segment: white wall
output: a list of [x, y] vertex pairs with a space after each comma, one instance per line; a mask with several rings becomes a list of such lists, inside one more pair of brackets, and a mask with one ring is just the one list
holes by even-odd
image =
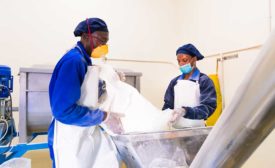
[[206, 55], [219, 52], [238, 49], [260, 44], [264, 41], [269, 33], [269, 18], [268, 20], [269, 11], [268, 0], [253, 0], [255, 1], [244, 0], [240, 1], [236, 0], [227, 1], [223, 0], [184, 0], [180, 6], [182, 7], [181, 12], [181, 17], [179, 25], [181, 28], [181, 38], [186, 42], [194, 42]]

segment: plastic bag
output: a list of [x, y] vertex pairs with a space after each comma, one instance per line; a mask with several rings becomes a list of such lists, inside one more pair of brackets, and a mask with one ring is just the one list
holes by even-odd
[[121, 113], [125, 114], [125, 116], [121, 118], [122, 125], [125, 132], [123, 133], [144, 132], [164, 131], [170, 129], [168, 122], [172, 113], [172, 110], [168, 110], [162, 111], [157, 108], [153, 105], [140, 94], [135, 88], [130, 85], [119, 80], [117, 74], [111, 66], [107, 65], [101, 65], [99, 77], [106, 82], [106, 90], [105, 99], [99, 104], [99, 108], [105, 111], [109, 111]]

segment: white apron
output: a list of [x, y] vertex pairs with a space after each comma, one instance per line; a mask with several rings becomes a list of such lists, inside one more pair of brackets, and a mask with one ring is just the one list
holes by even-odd
[[[111, 168], [118, 168], [119, 164], [116, 156], [117, 154], [116, 150], [112, 142], [108, 136], [101, 130], [99, 126], [82, 127], [73, 125], [67, 125], [55, 120], [54, 136], [54, 140], [53, 145], [56, 168]], [[91, 77], [92, 74], [91, 67], [88, 67], [88, 70], [81, 88], [81, 92], [85, 92], [81, 96], [79, 103], [81, 105], [85, 105], [89, 107], [94, 104], [94, 100], [90, 100], [88, 95], [95, 92], [90, 92], [91, 88], [88, 86], [91, 86], [90, 79], [96, 76]]]
[[[174, 95], [175, 93], [174, 100], [174, 108], [179, 108], [183, 106], [192, 107], [198, 106], [200, 102], [200, 90], [198, 81], [194, 82], [187, 80], [177, 80], [177, 83], [174, 88]], [[203, 127], [206, 125], [205, 124], [204, 120], [198, 120], [188, 119], [183, 117], [182, 116], [174, 126], [175, 128], [192, 127]]]

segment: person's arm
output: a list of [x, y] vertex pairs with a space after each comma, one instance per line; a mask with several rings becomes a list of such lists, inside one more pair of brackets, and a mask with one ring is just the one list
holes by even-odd
[[81, 94], [81, 85], [84, 79], [86, 72], [86, 68], [84, 63], [80, 60], [75, 59], [71, 59], [63, 62], [63, 63], [59, 69], [56, 79], [54, 88], [51, 95], [51, 106], [54, 117], [59, 121], [63, 123], [68, 124], [80, 126], [90, 126], [99, 124], [103, 121], [106, 116], [104, 112], [98, 109], [91, 110], [87, 107], [78, 105], [77, 102], [80, 98]]
[[164, 104], [162, 108], [162, 110], [169, 109], [167, 108], [172, 109], [174, 109], [174, 87], [176, 83], [176, 79], [178, 78], [176, 78], [172, 80], [169, 85], [166, 91], [164, 98]]
[[206, 119], [210, 116], [212, 115], [216, 108], [216, 93], [214, 85], [211, 79], [204, 75], [201, 80], [200, 85], [200, 105], [192, 108], [193, 107], [182, 107], [186, 110], [186, 114], [184, 116], [185, 118], [192, 119]]

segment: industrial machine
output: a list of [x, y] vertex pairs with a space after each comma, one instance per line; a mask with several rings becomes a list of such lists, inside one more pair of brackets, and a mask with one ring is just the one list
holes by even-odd
[[0, 145], [5, 145], [10, 144], [13, 138], [16, 134], [13, 116], [12, 113], [12, 102], [11, 93], [13, 90], [13, 77], [11, 74], [11, 70], [10, 68], [6, 66], [0, 65]]
[[[6, 145], [10, 146], [11, 144], [12, 139], [16, 136], [16, 133], [14, 121], [12, 113], [12, 100], [11, 93], [13, 90], [13, 76], [11, 75], [11, 71], [10, 67], [2, 65], [0, 65], [0, 144], [1, 146]], [[6, 150], [2, 151], [1, 150], [0, 157], [1, 157], [8, 151]]]
[[[19, 138], [19, 143], [30, 143], [33, 139], [34, 136], [43, 134], [47, 134], [48, 128], [50, 124], [52, 117], [49, 99], [49, 95], [48, 90], [49, 84], [53, 70], [53, 67], [46, 67], [38, 66], [40, 67], [35, 67], [21, 68], [19, 73], [20, 77], [20, 91], [19, 114], [19, 133], [20, 131]], [[140, 77], [142, 74], [138, 72], [134, 72], [129, 70], [122, 70], [125, 74], [126, 78], [125, 82], [133, 86], [139, 91], [140, 89]]]
[[212, 128], [212, 127], [200, 127], [192, 128], [180, 129], [168, 131], [155, 132], [145, 133], [131, 133], [113, 136], [112, 137], [113, 142], [114, 142], [119, 153], [120, 157], [128, 168], [154, 168], [158, 167], [173, 168], [182, 168], [189, 167], [193, 160]]
[[[13, 91], [13, 77], [11, 74], [11, 68], [7, 66], [3, 65], [0, 65], [0, 164], [12, 158], [20, 157], [25, 153], [30, 150], [34, 150], [43, 149], [47, 148], [47, 143], [33, 144], [24, 143], [18, 144], [14, 146], [12, 145], [12, 141], [18, 134], [15, 128], [15, 122], [13, 117], [13, 113], [12, 98], [11, 94]], [[33, 134], [31, 139], [34, 139], [38, 134]]]

